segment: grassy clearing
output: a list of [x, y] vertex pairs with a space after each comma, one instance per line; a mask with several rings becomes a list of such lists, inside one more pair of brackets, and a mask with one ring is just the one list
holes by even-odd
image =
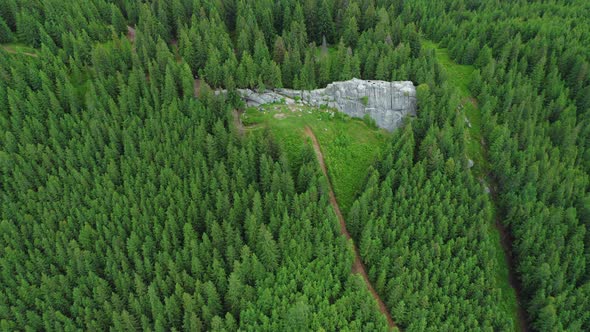
[[[466, 65], [460, 65], [454, 62], [450, 57], [446, 48], [441, 48], [436, 44], [430, 41], [424, 41], [423, 44], [426, 48], [434, 49], [435, 53], [438, 62], [444, 67], [447, 74], [447, 79], [451, 85], [457, 87], [460, 96], [462, 100], [462, 113], [469, 121], [471, 125], [467, 131], [469, 135], [467, 152], [470, 158], [479, 163], [479, 165], [486, 164], [484, 153], [481, 143], [482, 136], [481, 131], [481, 114], [477, 106], [477, 101], [473, 98], [469, 89], [469, 85], [473, 77], [474, 67]], [[487, 165], [476, 172], [479, 175], [485, 175], [484, 170], [490, 165]]]
[[337, 49], [337, 45], [328, 45], [327, 48], [327, 52], [323, 52], [322, 46], [321, 45], [317, 47], [316, 50], [315, 56], [319, 58], [328, 56], [329, 57], [334, 58], [335, 54], [336, 56]]
[[434, 50], [438, 62], [444, 67], [447, 74], [447, 79], [451, 85], [457, 87], [460, 96], [462, 101], [462, 108], [461, 113], [468, 119], [470, 124], [467, 131], [469, 136], [467, 142], [467, 149], [468, 157], [474, 160], [475, 164], [475, 172], [478, 177], [485, 177], [490, 166], [486, 160], [482, 144], [481, 121], [481, 114], [477, 106], [477, 101], [473, 98], [469, 89], [469, 85], [473, 77], [474, 67], [469, 65], [460, 65], [454, 62], [450, 57], [447, 49], [438, 47], [438, 45], [430, 41], [423, 41], [423, 46]]
[[[441, 48], [435, 43], [426, 40], [422, 44], [427, 48], [434, 49], [437, 60], [445, 69], [449, 83], [458, 89], [462, 102], [461, 114], [468, 119], [470, 125], [466, 133], [468, 135], [466, 149], [469, 158], [473, 159], [475, 163], [473, 171], [477, 178], [485, 181], [490, 171], [490, 165], [485, 156], [485, 150], [483, 144], [481, 129], [481, 113], [477, 106], [477, 102], [471, 94], [469, 87], [474, 70], [474, 66], [460, 65], [454, 62], [450, 57], [446, 48]], [[515, 323], [514, 327], [514, 331], [519, 331], [518, 323], [518, 304], [515, 292], [509, 282], [509, 269], [504, 250], [502, 247], [499, 230], [494, 226], [497, 216], [497, 212], [494, 205], [489, 226], [489, 231], [493, 241], [495, 249], [495, 255], [498, 263], [495, 276], [497, 284], [501, 290], [503, 300], [501, 306], [508, 315], [512, 316]]]
[[304, 129], [306, 125], [312, 128], [321, 146], [332, 184], [342, 212], [346, 215], [356, 196], [363, 186], [368, 170], [384, 147], [389, 133], [383, 130], [369, 127], [366, 123], [359, 119], [354, 119], [332, 110], [316, 108], [298, 105], [283, 105], [274, 104], [262, 106], [262, 112], [256, 108], [248, 108], [242, 116], [243, 125], [250, 126], [251, 130], [257, 130], [268, 127], [277, 140], [285, 148], [289, 158], [296, 160], [305, 143]]
[[473, 66], [456, 64], [450, 57], [447, 49], [438, 47], [436, 43], [424, 40], [422, 44], [424, 47], [435, 50], [436, 57], [438, 61], [445, 69], [448, 75], [447, 76], [448, 82], [459, 88], [462, 97], [472, 98], [469, 89], [469, 84], [471, 81], [474, 68]]

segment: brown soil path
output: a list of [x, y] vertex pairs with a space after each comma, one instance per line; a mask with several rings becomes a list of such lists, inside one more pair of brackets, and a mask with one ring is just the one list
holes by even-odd
[[[305, 134], [311, 139], [314, 150], [322, 171], [328, 182], [329, 194], [329, 200], [339, 220], [341, 233], [349, 240], [351, 240], [351, 236], [347, 230], [345, 221], [341, 212], [332, 187], [331, 181], [330, 181], [325, 163], [318, 140], [310, 127], [306, 126], [305, 129]], [[352, 272], [361, 275], [370, 292], [375, 300], [376, 300], [380, 310], [385, 316], [391, 328], [397, 327], [383, 301], [373, 287], [368, 277], [364, 264], [363, 264], [359, 254], [358, 249], [353, 242], [354, 255], [354, 259], [352, 268]]]
[[127, 34], [128, 39], [133, 43], [135, 42], [135, 38], [136, 32], [134, 28], [130, 26], [127, 26], [128, 33]]
[[[522, 332], [528, 332], [529, 330], [527, 324], [527, 315], [521, 302], [522, 297], [521, 292], [522, 286], [515, 273], [516, 269], [516, 265], [514, 261], [511, 248], [513, 240], [511, 234], [502, 223], [499, 217], [496, 217], [495, 226], [499, 230], [501, 245], [504, 249], [504, 253], [508, 266], [508, 275], [509, 283], [514, 290], [515, 291], [518, 308], [517, 310], [518, 318], [517, 324]], [[494, 193], [493, 188], [491, 193]]]

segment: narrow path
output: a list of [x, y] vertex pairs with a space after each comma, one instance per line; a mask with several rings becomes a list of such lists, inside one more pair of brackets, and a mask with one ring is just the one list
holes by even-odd
[[[328, 182], [329, 194], [329, 200], [339, 220], [341, 233], [345, 236], [347, 240], [351, 240], [351, 237], [346, 227], [345, 221], [341, 212], [333, 190], [331, 182], [328, 176], [328, 173], [318, 140], [310, 127], [306, 126], [305, 129], [305, 134], [311, 139], [314, 150], [322, 171]], [[371, 294], [375, 300], [376, 300], [380, 310], [385, 316], [391, 328], [396, 327], [396, 325], [383, 301], [373, 287], [368, 277], [364, 264], [363, 264], [359, 254], [358, 249], [353, 242], [354, 255], [354, 259], [352, 268], [352, 272], [361, 275]]]
[[235, 108], [232, 112], [233, 123], [235, 128], [237, 129], [240, 136], [244, 136], [245, 130], [245, 128], [241, 119], [241, 112], [236, 109]]
[[[510, 233], [502, 223], [499, 217], [496, 217], [495, 225], [499, 232], [501, 244], [504, 249], [504, 254], [508, 265], [509, 279], [509, 283], [514, 290], [516, 295], [518, 307], [517, 311], [518, 319], [519, 331], [528, 332], [526, 313], [520, 301], [521, 297], [521, 284], [515, 274], [516, 266], [511, 251], [513, 239]], [[491, 189], [492, 194], [495, 196], [495, 190]]]
[[[500, 244], [507, 267], [508, 277], [508, 284], [513, 289], [516, 301], [516, 321], [519, 331], [525, 332], [529, 331], [527, 324], [527, 314], [521, 302], [521, 292], [522, 286], [516, 274], [516, 265], [512, 256], [513, 240], [511, 234], [501, 220], [497, 194], [497, 184], [489, 165], [489, 159], [487, 145], [484, 138], [481, 134], [477, 135], [473, 134], [480, 132], [479, 124], [478, 122], [477, 129], [473, 128], [477, 125], [470, 126], [468, 130], [470, 140], [474, 141], [478, 146], [481, 157], [484, 162], [480, 172], [475, 171], [475, 176], [489, 189], [490, 197], [490, 201], [493, 205], [495, 209], [494, 218], [494, 226], [497, 230], [500, 236]], [[472, 104], [479, 117], [480, 110], [477, 106], [477, 100], [472, 97], [468, 97], [463, 101], [462, 106], [468, 103]], [[464, 116], [472, 123], [476, 123], [474, 117], [467, 112], [464, 112]]]
[[128, 30], [127, 36], [131, 43], [134, 43], [135, 41], [136, 32], [135, 28], [131, 27], [132, 26], [127, 26], [127, 32]]
[[201, 82], [199, 78], [195, 78], [194, 81], [194, 96], [198, 98], [200, 96]]
[[34, 53], [33, 53], [18, 51], [9, 46], [2, 46], [3, 49], [7, 52], [13, 54], [20, 54], [25, 55], [31, 57], [38, 57], [38, 55]]

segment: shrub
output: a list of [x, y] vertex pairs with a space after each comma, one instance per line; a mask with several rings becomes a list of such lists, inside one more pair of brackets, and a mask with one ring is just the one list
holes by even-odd
[[379, 128], [378, 127], [376, 122], [369, 114], [365, 114], [363, 118], [363, 122], [370, 128], [375, 129]]
[[360, 98], [361, 103], [365, 106], [369, 105], [368, 104], [368, 96], [364, 96]]

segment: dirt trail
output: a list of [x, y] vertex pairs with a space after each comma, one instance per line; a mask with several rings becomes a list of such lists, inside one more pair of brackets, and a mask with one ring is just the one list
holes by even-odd
[[[510, 233], [502, 223], [500, 218], [496, 218], [495, 227], [499, 230], [501, 245], [504, 249], [504, 253], [508, 266], [508, 274], [509, 283], [514, 290], [515, 291], [518, 308], [518, 324], [521, 332], [528, 332], [527, 321], [527, 314], [524, 309], [520, 300], [522, 298], [521, 291], [521, 284], [515, 274], [516, 266], [511, 251], [513, 238]], [[493, 188], [491, 193], [494, 193]]]
[[198, 98], [200, 95], [201, 83], [200, 79], [196, 78], [194, 80], [194, 96]]
[[[477, 175], [482, 184], [489, 189], [490, 201], [496, 209], [494, 226], [498, 231], [500, 235], [500, 243], [508, 269], [508, 283], [515, 293], [517, 308], [517, 324], [520, 332], [529, 332], [527, 314], [521, 302], [522, 296], [521, 294], [522, 286], [516, 274], [516, 264], [512, 253], [513, 243], [513, 238], [510, 232], [502, 222], [499, 208], [497, 191], [498, 185], [492, 171], [485, 167], [481, 175]], [[481, 156], [485, 161], [489, 161], [489, 154], [487, 145], [483, 136], [478, 140], [472, 137], [471, 139], [476, 141], [481, 147]], [[478, 111], [478, 100], [472, 97], [467, 97], [462, 102], [462, 107], [467, 103], [471, 103]], [[468, 114], [464, 113], [464, 116], [468, 119]]]
[[240, 115], [241, 117], [241, 113], [236, 109], [235, 108], [232, 112], [233, 123], [235, 128], [237, 129], [239, 134], [242, 136], [243, 136], [245, 132], [245, 128], [243, 124]]
[[9, 46], [2, 46], [3, 49], [7, 52], [13, 54], [20, 54], [32, 57], [38, 57], [38, 55], [34, 53], [25, 52], [21, 52], [17, 51], [11, 47]]
[[[516, 264], [512, 253], [513, 243], [513, 239], [512, 235], [508, 230], [506, 226], [502, 223], [498, 208], [497, 184], [491, 173], [486, 176], [487, 180], [487, 185], [490, 191], [491, 201], [496, 207], [496, 217], [494, 225], [500, 234], [500, 240], [506, 262], [508, 266], [508, 280], [509, 284], [513, 289], [515, 293], [517, 304], [517, 324], [521, 332], [529, 332], [527, 321], [528, 323], [527, 314], [521, 302], [522, 296], [521, 292], [522, 286], [516, 275]], [[486, 144], [482, 137], [482, 147], [484, 154], [484, 158], [488, 159], [488, 153]]]
[[[339, 220], [341, 233], [349, 240], [352, 239], [346, 227], [345, 221], [341, 212], [333, 190], [331, 182], [329, 178], [322, 152], [318, 141], [311, 128], [306, 126], [305, 131], [306, 135], [312, 140], [313, 147], [322, 171], [328, 182], [329, 190], [329, 200]], [[385, 316], [391, 328], [396, 327], [396, 325], [383, 301], [373, 287], [369, 279], [364, 265], [360, 257], [357, 246], [353, 244], [354, 254], [354, 259], [352, 268], [352, 272], [361, 275], [370, 292], [375, 300], [376, 300], [380, 310]]]
[[133, 43], [135, 42], [135, 38], [136, 32], [134, 28], [130, 26], [127, 26], [128, 33], [127, 34], [128, 39]]

